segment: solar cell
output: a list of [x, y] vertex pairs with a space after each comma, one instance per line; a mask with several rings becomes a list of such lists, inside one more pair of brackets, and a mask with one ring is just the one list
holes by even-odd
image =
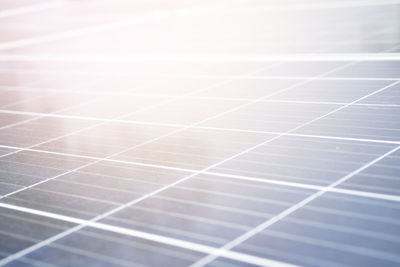
[[2, 0], [0, 6], [0, 266], [283, 266], [400, 266], [400, 205], [400, 134], [399, 1], [340, 1], [260, 1], [256, 0], [206, 1], [54, 1], [32, 0], [16, 1]]

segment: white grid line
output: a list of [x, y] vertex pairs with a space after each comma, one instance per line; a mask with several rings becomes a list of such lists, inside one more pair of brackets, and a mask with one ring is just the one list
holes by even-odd
[[[312, 201], [318, 198], [327, 192], [332, 191], [333, 188], [343, 183], [376, 163], [381, 160], [399, 150], [400, 146], [398, 146], [393, 149], [364, 165], [356, 170], [345, 176], [333, 183], [299, 202], [275, 216], [258, 225], [258, 226], [254, 228], [221, 247], [221, 249], [230, 250], [235, 247], [274, 224], [280, 221], [294, 212], [303, 207]], [[218, 257], [214, 255], [209, 255], [191, 265], [191, 267], [200, 267], [206, 265]]]
[[[158, 94], [134, 93], [135, 92], [130, 93], [122, 91], [117, 92], [101, 91], [89, 91], [81, 90], [74, 92], [69, 91], [71, 90], [58, 90], [46, 89], [24, 88], [13, 88], [7, 87], [6, 90], [10, 91], [33, 92], [46, 92], [65, 93], [69, 93], [79, 95], [90, 95], [121, 96], [129, 96], [152, 97], [175, 98], [178, 96], [174, 96], [162, 94]], [[345, 105], [350, 102], [324, 101], [301, 100], [281, 99], [263, 99], [259, 102], [274, 103], [306, 104], [327, 105]], [[220, 100], [227, 101], [251, 101], [257, 99], [257, 97], [233, 97], [211, 96], [193, 95], [184, 97], [190, 99]], [[382, 107], [400, 107], [400, 104], [384, 103], [356, 103], [352, 106]], [[4, 106], [0, 106], [0, 109], [10, 111], [14, 111], [5, 109], [10, 105], [6, 105]], [[48, 95], [37, 96], [40, 98]], [[350, 98], [353, 95], [349, 95]]]
[[[239, 156], [276, 139], [286, 134], [284, 133], [266, 141], [254, 146], [214, 164], [202, 170], [198, 171], [175, 182], [165, 186], [146, 195], [116, 208], [94, 218], [90, 221], [96, 221], [115, 213], [129, 206], [139, 202], [145, 199], [185, 181], [198, 174], [203, 174], [209, 170], [221, 164]], [[296, 127], [286, 132], [289, 133], [298, 129], [314, 122], [320, 119], [330, 115], [349, 106], [353, 103], [356, 103], [366, 98], [371, 96], [399, 83], [399, 81], [384, 87], [358, 99], [347, 105], [342, 106], [325, 114], [325, 115], [319, 117], [311, 120]], [[59, 234], [59, 238], [52, 237], [56, 240], [76, 231], [84, 227], [86, 225], [79, 225], [74, 228]], [[38, 244], [34, 245], [35, 249], [31, 250], [29, 249], [33, 247], [20, 251], [21, 255], [25, 255], [40, 247], [41, 247], [39, 242]], [[5, 261], [8, 259], [14, 260], [13, 255], [12, 255], [4, 259]], [[235, 110], [243, 106], [247, 106], [249, 104], [246, 104], [239, 107], [232, 109]], [[42, 241], [43, 245], [47, 245], [46, 241]], [[342, 68], [347, 66], [348, 64], [340, 67]], [[26, 253], [23, 253], [24, 250]]]
[[[87, 226], [98, 229], [120, 234], [165, 244], [172, 246], [208, 254], [215, 254], [230, 259], [257, 265], [266, 266], [293, 267], [296, 265], [287, 264], [280, 262], [241, 253], [221, 250], [210, 246], [202, 245], [195, 243], [148, 233], [129, 229], [81, 219], [48, 212], [31, 209], [3, 203], [0, 203], [0, 207], [36, 215], [77, 224], [83, 227]], [[9, 257], [0, 260], [0, 267], [27, 254], [23, 249], [20, 253], [13, 254]], [[57, 240], [58, 234], [46, 240], [46, 244], [43, 243], [43, 241], [31, 247], [32, 251], [50, 243]]]
[[[91, 220], [96, 221], [101, 219], [127, 207], [143, 200], [169, 188], [186, 180], [200, 173], [212, 168], [217, 165], [229, 160], [234, 157], [229, 157], [229, 158], [219, 162], [204, 169], [200, 171], [198, 171], [175, 182], [163, 187], [158, 190], [153, 191], [153, 192], [142, 197], [134, 200], [124, 205], [120, 206]], [[199, 124], [217, 117], [221, 116], [225, 114], [242, 108], [252, 104], [258, 102], [258, 99], [250, 102], [228, 110], [219, 114], [200, 121], [193, 125]], [[269, 97], [280, 93], [294, 88], [309, 81], [303, 81], [296, 84], [280, 90], [276, 91], [261, 98], [260, 99]], [[341, 69], [353, 64], [354, 63], [350, 63], [335, 68], [320, 75], [326, 75], [337, 70]], [[83, 227], [77, 226], [76, 228], [72, 228], [68, 234], [76, 231]], [[169, 134], [171, 134], [187, 129], [185, 128], [179, 129]], [[60, 233], [60, 238], [64, 237], [63, 233]], [[16, 190], [20, 192], [25, 189], [23, 188], [19, 190]], [[10, 256], [3, 260], [7, 260], [9, 258], [13, 258]], [[28, 247], [25, 251], [29, 251]], [[129, 150], [131, 148], [124, 150], [123, 151]], [[236, 155], [240, 155], [240, 153]]]
[[[143, 238], [147, 238], [147, 240], [153, 240], [157, 242], [162, 242], [165, 244], [169, 244], [177, 246], [178, 242], [179, 243], [178, 247], [187, 248], [188, 242], [184, 243], [185, 241], [173, 239], [166, 239], [162, 236], [152, 235], [150, 237], [148, 233], [140, 232], [141, 231], [131, 232], [135, 230], [121, 228], [119, 227], [111, 229], [108, 227], [115, 227], [110, 225], [97, 224], [98, 222], [88, 221], [83, 220], [80, 222], [75, 221], [75, 223], [81, 224], [82, 227], [87, 226], [96, 227], [102, 230], [101, 226], [109, 229], [108, 230], [116, 232], [120, 231], [132, 236]], [[244, 262], [265, 265], [263, 264], [270, 265], [281, 264], [280, 262], [268, 261], [268, 259], [264, 259], [245, 254], [238, 253], [227, 250], [227, 251], [210, 247], [205, 247], [203, 246], [199, 248], [201, 245], [192, 243], [189, 242], [193, 249], [199, 251], [203, 248], [203, 253], [209, 254], [217, 257], [221, 255], [234, 260], [234, 257], [237, 257]], [[400, 3], [400, 1], [385, 1], [381, 2], [375, 1], [352, 1], [348, 3], [340, 2], [334, 2], [327, 5], [326, 4], [308, 5], [298, 5], [280, 6], [273, 10], [278, 10], [282, 9], [287, 10], [293, 9], [326, 8], [335, 8], [350, 7], [363, 6], [367, 5], [368, 6], [373, 5], [371, 6], [380, 5], [385, 5], [390, 4], [388, 5], [396, 4]], [[57, 36], [55, 35], [42, 36], [38, 38], [34, 38], [23, 40], [18, 41], [13, 44], [17, 46], [23, 46], [33, 44], [37, 42], [41, 43], [43, 40], [44, 42], [51, 41], [59, 39], [57, 38], [73, 37], [74, 34], [78, 34], [76, 32], [71, 35], [68, 35], [74, 31], [70, 31], [68, 32], [64, 32]], [[12, 205], [4, 204], [2, 205], [8, 205], [8, 208], [12, 209], [26, 212], [30, 212], [41, 216], [47, 216], [58, 219], [71, 220], [80, 220], [75, 218], [74, 218], [56, 214], [41, 211]], [[156, 13], [154, 17], [157, 20], [166, 18], [174, 14], [174, 12], [170, 13]], [[328, 191], [334, 192], [336, 190], [333, 188], [329, 190], [323, 188], [327, 187], [323, 187], [318, 189], [314, 188], [314, 190], [320, 190], [313, 195], [317, 195], [319, 192], [324, 191], [322, 194]], [[289, 131], [284, 133], [278, 133], [279, 136], [273, 137], [272, 141], [281, 136], [289, 136], [293, 135]], [[191, 13], [184, 10], [179, 10], [179, 14], [189, 14]], [[356, 103], [343, 103], [344, 108], [349, 105], [354, 104]], [[181, 126], [177, 125], [173, 127], [180, 127], [186, 129], [183, 127], [191, 127], [191, 125]], [[238, 9], [235, 11], [243, 12], [247, 12], [248, 10]], [[360, 193], [367, 193], [367, 197], [371, 197], [368, 192], [357, 192]], [[213, 10], [206, 10], [208, 9], [203, 10], [199, 10], [202, 11], [213, 12]], [[391, 152], [398, 150], [400, 146], [398, 146]], [[245, 150], [238, 154], [239, 155], [248, 151], [249, 150]], [[254, 10], [258, 12], [262, 10], [262, 7], [258, 10]], [[47, 154], [49, 151], [40, 151]], [[359, 170], [365, 167], [366, 169], [368, 164], [359, 169]], [[91, 27], [81, 29], [84, 33], [84, 29], [88, 29]], [[202, 173], [207, 173], [207, 171], [199, 171]], [[193, 10], [193, 13], [197, 13], [197, 10]], [[230, 158], [221, 161], [223, 162], [230, 159]], [[373, 162], [369, 162], [370, 165], [374, 164]], [[83, 226], [83, 223], [90, 223]], [[89, 224], [91, 223], [96, 224], [96, 226]], [[387, 141], [383, 140], [380, 144]], [[260, 146], [259, 145], [252, 147], [254, 148]], [[198, 173], [197, 169], [193, 171]], [[352, 192], [352, 190], [348, 190], [346, 191]], [[309, 122], [312, 123], [315, 119]], [[49, 241], [49, 243], [54, 241], [55, 240]], [[313, 135], [306, 135], [309, 137]], [[382, 158], [387, 154], [381, 156]], [[89, 32], [93, 32], [90, 29]], [[98, 30], [94, 30], [95, 33]], [[78, 33], [79, 36], [82, 33]], [[288, 57], [285, 54], [284, 57]], [[329, 138], [325, 136], [323, 138]], [[213, 168], [211, 166], [207, 168]], [[127, 231], [131, 231], [128, 234]], [[21, 254], [24, 251], [20, 251]], [[390, 151], [386, 154], [391, 153]], [[346, 60], [342, 58], [341, 60]], [[343, 138], [339, 140], [344, 140]], [[370, 140], [369, 138], [365, 140]], [[379, 141], [378, 139], [374, 141]], [[157, 194], [153, 192], [152, 194]], [[37, 214], [38, 212], [42, 214]], [[99, 27], [104, 26], [100, 25]], [[374, 58], [370, 59], [375, 60]], [[30, 151], [28, 148], [27, 151]], [[354, 172], [353, 173], [357, 172], [357, 170]], [[352, 173], [348, 175], [347, 176], [351, 175]], [[265, 142], [269, 142], [269, 140]], [[32, 151], [35, 149], [30, 150]], [[349, 179], [350, 177], [346, 178]], [[230, 254], [235, 253], [237, 254]]]
[[[187, 128], [189, 127], [194, 129], [209, 130], [223, 131], [236, 132], [251, 133], [274, 134], [282, 134], [283, 132], [270, 131], [254, 130], [250, 130], [230, 128], [213, 127], [209, 126], [190, 125], [174, 123], [148, 122], [150, 121], [125, 120], [121, 119], [108, 119], [102, 118], [81, 116], [67, 115], [55, 114], [43, 113], [31, 112], [17, 111], [1, 110], [0, 108], [0, 113], [9, 114], [15, 114], [37, 116], [60, 118], [71, 119], [108, 122], [144, 125], [167, 127], [182, 128]], [[316, 135], [310, 134], [290, 133], [286, 135], [292, 136], [307, 137], [324, 138], [341, 140], [345, 140], [365, 142], [369, 142], [391, 144], [400, 144], [400, 141], [392, 140], [377, 139], [365, 138], [345, 137], [341, 136], [334, 136]], [[345, 104], [348, 105], [349, 103]]]
[[[27, 147], [26, 150], [37, 146], [69, 136], [107, 123], [108, 122], [116, 122], [122, 120], [124, 118], [143, 111], [150, 110], [156, 107], [162, 106], [173, 102], [179, 100], [183, 99], [197, 93], [211, 89], [229, 83], [233, 81], [231, 78], [226, 80], [220, 81], [208, 86], [193, 91], [186, 94], [174, 97], [175, 98], [165, 100], [160, 102], [127, 114], [117, 116], [113, 119], [106, 119], [108, 120], [93, 118], [90, 120], [101, 121], [100, 123], [71, 132], [33, 145]], [[38, 117], [26, 120], [12, 124], [1, 127], [0, 130], [3, 129], [8, 128], [38, 119], [45, 117], [58, 117], [63, 115], [52, 113], [39, 113]], [[272, 67], [277, 64], [273, 64], [261, 68], [254, 71], [249, 72], [249, 75], [260, 72], [264, 70]], [[19, 149], [21, 150], [11, 152], [0, 156], [0, 158], [19, 152], [25, 149]], [[56, 112], [61, 112], [76, 107], [74, 106]], [[73, 118], [77, 116], [67, 116], [63, 118]], [[191, 126], [179, 126], [177, 127], [186, 128]]]
[[[74, 154], [46, 151], [45, 150], [31, 149], [26, 149], [26, 151], [36, 152], [71, 157], [109, 162], [126, 164], [136, 166], [146, 167], [177, 171], [192, 173], [196, 173], [200, 171], [199, 170], [166, 166], [153, 164], [144, 163], [129, 161], [110, 159], [106, 159], [98, 157], [76, 155]], [[307, 189], [314, 190], [320, 190], [324, 187], [310, 184], [280, 181], [278, 180], [261, 178], [249, 176], [229, 174], [219, 172], [207, 171], [203, 171], [202, 174], [227, 178], [238, 180], [256, 182], [268, 184], [272, 184], [286, 186], [290, 187]], [[399, 202], [400, 200], [400, 196], [385, 194], [374, 193], [354, 190], [340, 189], [332, 189], [334, 192], [344, 194], [350, 195], [361, 196], [372, 198], [394, 201]], [[17, 147], [5, 146], [0, 146], [3, 147], [13, 149], [18, 149]]]

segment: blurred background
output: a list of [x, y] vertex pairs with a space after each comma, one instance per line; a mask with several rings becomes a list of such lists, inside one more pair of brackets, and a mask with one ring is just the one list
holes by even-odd
[[[327, 0], [323, 1], [309, 0], [300, 1], [286, 0], [275, 1], [263, 0], [178, 1], [174, 0], [133, 1], [127, 0], [56, 0], [52, 1], [34, 0], [0, 0], [0, 72], [8, 77], [0, 82], [4, 85], [33, 85], [44, 77], [50, 86], [62, 86], [60, 79], [49, 80], [48, 74], [58, 70], [58, 74], [69, 72], [100, 74], [135, 74], [192, 73], [201, 70], [209, 75], [222, 74], [210, 63], [240, 63], [294, 60], [350, 60], [367, 59], [372, 53], [379, 58], [376, 54], [394, 53], [399, 51], [400, 24], [400, 1], [390, 0], [373, 1], [369, 0]], [[40, 75], [34, 78], [28, 75]]]
[[[297, 1], [289, 0], [272, 1], [268, 0], [173, 1], [175, 0], [137, 1], [118, 0], [112, 1], [101, 0], [49, 1], [2, 0], [0, 4], [3, 10], [22, 8], [23, 16], [13, 16], [10, 11], [1, 13], [0, 41], [5, 42], [0, 48], [11, 54], [27, 53], [66, 54], [93, 56], [202, 56], [227, 55], [255, 56], [273, 53], [316, 53], [320, 52], [351, 53], [372, 53], [390, 49], [399, 42], [399, 1], [347, 0], [349, 1], [329, 0], [320, 1], [312, 0]], [[22, 39], [59, 34], [80, 29], [80, 33], [72, 34], [71, 38], [56, 38], [45, 46], [32, 44], [28, 46], [9, 43]], [[35, 6], [33, 10], [27, 9], [26, 2]], [[82, 33], [89, 30], [89, 35]]]

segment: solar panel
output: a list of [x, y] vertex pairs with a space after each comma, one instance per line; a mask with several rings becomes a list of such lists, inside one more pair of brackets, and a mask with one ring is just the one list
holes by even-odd
[[217, 1], [90, 1], [1, 0], [0, 5], [0, 266], [223, 266], [400, 266], [400, 112], [399, 1], [312, 0], [296, 1], [221, 0]]

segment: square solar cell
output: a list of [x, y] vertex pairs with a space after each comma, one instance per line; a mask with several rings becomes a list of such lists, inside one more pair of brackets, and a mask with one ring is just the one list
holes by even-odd
[[[208, 127], [235, 129], [247, 131], [254, 131], [277, 132], [282, 133], [303, 125], [333, 110], [339, 106], [337, 105], [310, 104], [300, 103], [278, 103], [260, 102], [250, 103], [242, 108], [203, 123], [201, 125]], [[258, 116], [254, 116], [254, 114], [259, 114]]]
[[[272, 99], [278, 100], [297, 101], [331, 102], [347, 103], [352, 102], [381, 88], [390, 84], [392, 82], [386, 81], [364, 81], [360, 80], [358, 81], [336, 80], [315, 80], [303, 84], [295, 88], [295, 89], [283, 92], [272, 97]], [[375, 101], [371, 103], [376, 103]]]
[[399, 69], [400, 63], [395, 61], [393, 62], [388, 62], [382, 61], [384, 62], [362, 62], [354, 64], [348, 67], [334, 72], [327, 76], [340, 77], [351, 77], [372, 78], [395, 78], [395, 79], [399, 78], [400, 73]]
[[373, 106], [350, 106], [323, 118], [311, 124], [297, 130], [296, 132], [303, 134], [309, 134], [320, 135], [320, 134], [337, 136], [342, 137], [358, 138], [394, 141], [400, 141], [399, 130], [399, 116], [397, 115], [399, 111], [399, 107]]

